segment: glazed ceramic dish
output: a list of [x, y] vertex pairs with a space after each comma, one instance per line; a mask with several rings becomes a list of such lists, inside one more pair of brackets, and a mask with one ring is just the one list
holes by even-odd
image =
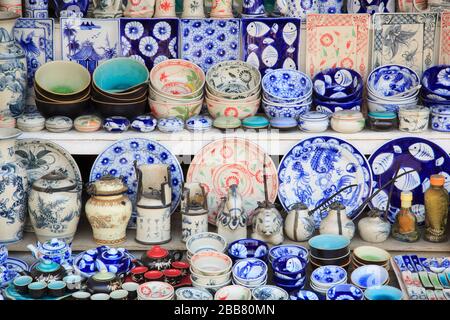
[[264, 285], [256, 288], [252, 290], [252, 295], [254, 300], [289, 300], [289, 294], [283, 289], [279, 287], [270, 285]]
[[[324, 136], [320, 136], [303, 140], [296, 145], [282, 158], [278, 171], [278, 177], [280, 185], [278, 193], [281, 204], [287, 211], [294, 203], [304, 203], [310, 210], [322, 203], [330, 196], [344, 186], [351, 184], [359, 185], [340, 194], [340, 201], [346, 206], [347, 214], [352, 219], [356, 218], [362, 210], [355, 211], [371, 193], [372, 187], [372, 174], [366, 158], [354, 147], [346, 141], [336, 138]], [[318, 210], [314, 214], [314, 218], [317, 228], [325, 213]]]
[[195, 182], [202, 183], [208, 194], [208, 203], [209, 215], [208, 220], [211, 224], [215, 224], [220, 199], [226, 195], [229, 187], [233, 184], [238, 184], [238, 190], [242, 197], [244, 210], [249, 214], [248, 225], [252, 222], [251, 218], [257, 205], [257, 201], [264, 201], [263, 164], [266, 163], [266, 171], [269, 201], [273, 202], [276, 198], [278, 187], [278, 182], [276, 178], [276, 167], [272, 160], [259, 146], [248, 140], [237, 138], [222, 138], [208, 144], [194, 157], [189, 167], [186, 179], [187, 182]]
[[229, 272], [232, 266], [232, 260], [227, 255], [223, 253], [210, 251], [200, 252], [193, 255], [191, 259], [191, 264], [192, 270], [196, 273], [202, 274], [208, 276], [215, 276], [223, 274]]
[[390, 97], [390, 101], [398, 98], [406, 98], [418, 91], [418, 85], [420, 84], [419, 77], [413, 70], [404, 66], [394, 65], [386, 65], [377, 68], [371, 72], [368, 78], [367, 84], [369, 92], [370, 92], [377, 97], [381, 98]]
[[172, 300], [174, 293], [174, 289], [171, 285], [164, 282], [156, 281], [150, 281], [140, 285], [137, 291], [138, 296], [138, 300]]
[[[106, 174], [110, 174], [116, 177], [125, 177], [125, 181], [128, 187], [128, 195], [131, 201], [135, 204], [136, 200], [137, 184], [137, 180], [134, 168], [134, 160], [137, 160], [137, 165], [160, 163], [169, 165], [171, 174], [172, 194], [172, 203], [171, 212], [173, 213], [178, 205], [181, 198], [181, 187], [184, 179], [181, 167], [176, 157], [167, 149], [162, 145], [157, 142], [148, 139], [140, 138], [134, 139], [126, 139], [118, 141], [110, 146], [97, 157], [91, 169], [90, 176], [90, 181], [95, 181]], [[136, 219], [136, 211], [134, 208], [134, 212], [130, 221], [130, 226], [134, 226]]]
[[434, 66], [426, 70], [423, 74], [421, 83], [424, 96], [431, 99], [446, 100], [450, 100], [450, 65], [437, 65], [439, 66]]
[[261, 83], [265, 96], [268, 100], [279, 103], [286, 102], [298, 102], [307, 98], [312, 94], [312, 81], [307, 75], [297, 70], [283, 69], [279, 69], [267, 73], [263, 78]]
[[[425, 221], [425, 216], [424, 193], [430, 186], [429, 177], [434, 174], [440, 174], [444, 176], [446, 181], [444, 187], [450, 192], [450, 157], [447, 152], [435, 143], [419, 137], [402, 137], [385, 143], [372, 153], [369, 159], [369, 163], [373, 172], [374, 182], [374, 192], [394, 177], [397, 171], [399, 174], [413, 170], [413, 171], [397, 179], [393, 186], [391, 199], [387, 217], [392, 224], [397, 214], [400, 210], [400, 195], [402, 191], [411, 191], [413, 194], [413, 205], [411, 209], [416, 216], [419, 225], [423, 225]], [[372, 199], [369, 204], [370, 208], [377, 208], [382, 210], [386, 210], [390, 188], [386, 187]]]
[[227, 286], [222, 288], [216, 292], [214, 299], [215, 300], [251, 300], [252, 295], [250, 289], [240, 285], [230, 285], [232, 286]]
[[314, 91], [317, 96], [321, 99], [344, 102], [342, 101], [350, 101], [359, 94], [362, 93], [363, 85], [364, 83], [360, 74], [353, 70], [344, 68], [333, 68], [324, 70], [315, 75], [313, 79]]
[[274, 246], [270, 249], [268, 254], [269, 258], [269, 260], [271, 263], [276, 259], [280, 257], [290, 255], [297, 256], [301, 258], [306, 261], [310, 260], [309, 259], [309, 254], [308, 250], [304, 247], [298, 245], [294, 245], [286, 244], [287, 245], [282, 245]]
[[224, 252], [227, 247], [227, 243], [224, 237], [216, 233], [208, 232], [199, 233], [191, 236], [186, 240], [186, 248], [189, 253], [194, 254], [200, 252], [207, 251], [211, 251]]
[[389, 276], [387, 270], [381, 266], [375, 265], [365, 265], [354, 270], [351, 275], [351, 279], [352, 283], [360, 288], [365, 289], [374, 286], [378, 286], [386, 284], [389, 280]]

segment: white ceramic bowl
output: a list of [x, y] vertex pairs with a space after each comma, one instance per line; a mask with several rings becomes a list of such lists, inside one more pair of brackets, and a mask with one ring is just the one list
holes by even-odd
[[241, 120], [250, 116], [255, 115], [260, 105], [260, 99], [248, 102], [242, 102], [238, 100], [229, 100], [226, 102], [220, 102], [212, 100], [207, 97], [205, 99], [208, 110], [210, 114], [214, 119], [218, 117], [225, 116], [233, 116]]
[[189, 118], [199, 114], [202, 108], [203, 102], [202, 98], [198, 100], [193, 102], [171, 102], [167, 103], [148, 99], [150, 107], [151, 113], [154, 116], [158, 119], [164, 118], [175, 117], [179, 117], [185, 121]]
[[371, 246], [361, 246], [353, 249], [353, 254], [360, 263], [368, 264], [372, 264], [383, 265], [388, 262], [391, 256], [387, 251], [377, 247]]
[[262, 285], [252, 290], [252, 296], [254, 300], [289, 300], [289, 295], [287, 291], [279, 287], [271, 285]]
[[243, 286], [237, 285], [231, 285], [222, 288], [217, 291], [214, 297], [214, 300], [251, 300], [252, 295], [250, 289]]
[[216, 285], [202, 285], [194, 281], [192, 281], [193, 288], [194, 287], [204, 289], [210, 291], [208, 292], [214, 293], [221, 288], [222, 288], [230, 284], [231, 284], [231, 279], [225, 283]]
[[151, 86], [149, 86], [149, 98], [156, 101], [168, 103], [176, 102], [180, 103], [181, 102], [187, 103], [199, 101], [203, 97], [203, 93], [201, 90], [197, 96], [189, 98], [184, 98], [182, 97], [180, 98], [174, 95], [168, 96], [162, 93], [158, 92]]
[[351, 275], [351, 282], [355, 285], [363, 289], [365, 289], [374, 286], [378, 286], [386, 284], [389, 280], [389, 275], [387, 270], [381, 266], [375, 265], [365, 265], [358, 268], [353, 271]]
[[191, 259], [191, 266], [193, 271], [198, 274], [208, 275], [215, 276], [227, 273], [231, 270], [232, 265], [232, 261], [230, 257], [223, 253], [211, 251], [205, 252], [200, 252], [193, 255]]
[[213, 276], [209, 275], [205, 275], [201, 273], [196, 273], [191, 266], [190, 270], [191, 274], [191, 280], [201, 285], [211, 286], [212, 285], [218, 285], [229, 282], [231, 278], [232, 274], [232, 272], [230, 271], [226, 273], [219, 275]]
[[184, 288], [180, 288], [175, 291], [176, 299], [179, 300], [213, 300], [213, 295], [208, 291], [204, 289], [192, 287], [182, 287]]
[[236, 99], [222, 98], [224, 97], [217, 96], [209, 92], [208, 88], [206, 87], [205, 91], [206, 93], [206, 97], [207, 97], [212, 100], [219, 102], [239, 101], [242, 102], [248, 102], [257, 100], [261, 95], [261, 91], [260, 89], [251, 95], [248, 96], [248, 97]]
[[174, 295], [174, 287], [167, 283], [159, 281], [151, 281], [142, 284], [138, 287], [137, 294], [139, 300], [171, 300]]
[[192, 257], [196, 253], [204, 251], [210, 251], [225, 252], [228, 245], [226, 239], [222, 236], [216, 233], [210, 232], [199, 233], [191, 236], [186, 240], [186, 247], [188, 252], [188, 256]]

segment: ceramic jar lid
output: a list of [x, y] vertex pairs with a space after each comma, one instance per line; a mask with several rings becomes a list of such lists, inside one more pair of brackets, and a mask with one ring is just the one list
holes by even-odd
[[14, 117], [8, 116], [0, 116], [0, 128], [14, 128], [16, 124], [16, 120]]
[[193, 116], [186, 120], [186, 125], [187, 129], [195, 131], [202, 130], [206, 130], [212, 127], [213, 122], [211, 118], [207, 116], [201, 115], [195, 115], [197, 116]]
[[90, 184], [88, 188], [88, 193], [95, 196], [108, 196], [119, 195], [124, 193], [128, 191], [128, 187], [118, 178], [113, 176], [107, 175], [102, 177], [98, 180]]
[[41, 272], [48, 273], [54, 272], [60, 269], [62, 267], [58, 264], [50, 260], [43, 260], [37, 264], [35, 268], [36, 270]]
[[59, 251], [65, 248], [68, 248], [67, 244], [63, 241], [56, 238], [52, 238], [51, 240], [47, 241], [42, 244], [40, 249], [44, 250], [49, 253], [51, 253], [55, 251]]
[[431, 110], [432, 114], [437, 115], [450, 115], [450, 106], [434, 106], [436, 107], [432, 107]]
[[56, 192], [64, 192], [71, 191], [77, 188], [77, 182], [74, 180], [68, 178], [63, 174], [59, 172], [52, 171], [41, 178], [35, 181], [32, 186], [32, 189], [41, 192], [51, 193]]
[[92, 115], [83, 115], [85, 116], [80, 116], [76, 118], [74, 122], [74, 126], [77, 131], [84, 132], [93, 132], [99, 130], [102, 124], [102, 120], [98, 116]]
[[48, 131], [55, 132], [62, 132], [69, 131], [73, 126], [73, 121], [69, 117], [63, 116], [55, 116], [48, 118], [45, 122], [45, 126]]
[[354, 110], [340, 110], [342, 111], [337, 111], [333, 113], [332, 118], [336, 119], [345, 120], [359, 120], [364, 119], [364, 117], [362, 113], [358, 111]]
[[322, 112], [316, 111], [309, 111], [299, 116], [299, 120], [308, 121], [321, 121], [328, 120], [328, 115]]
[[109, 272], [103, 269], [102, 270], [94, 274], [92, 277], [95, 281], [106, 282], [108, 282], [114, 280], [116, 277], [115, 273]]
[[292, 128], [297, 126], [297, 122], [294, 118], [284, 117], [275, 117], [270, 120], [270, 122], [271, 126], [275, 128]]
[[247, 128], [254, 128], [252, 129], [264, 128], [268, 126], [269, 125], [269, 121], [266, 117], [262, 116], [252, 116], [242, 120], [242, 125]]
[[395, 119], [397, 116], [395, 112], [369, 112], [368, 115], [370, 118], [377, 119]]
[[39, 114], [26, 114], [28, 115], [23, 115], [18, 118], [16, 123], [18, 128], [24, 131], [38, 131], [42, 130], [45, 126], [45, 118]]
[[167, 250], [159, 246], [153, 246], [151, 249], [146, 252], [146, 256], [149, 258], [154, 259], [159, 259], [167, 257], [169, 253]]
[[416, 116], [414, 115], [421, 116], [427, 116], [430, 112], [430, 108], [418, 105], [416, 106], [410, 106], [400, 107], [399, 110], [399, 115], [402, 115], [406, 117], [411, 116]]
[[223, 116], [216, 118], [213, 123], [214, 127], [221, 129], [234, 129], [240, 127], [241, 123], [240, 119], [230, 116]]
[[109, 248], [111, 249], [106, 250], [101, 253], [101, 257], [104, 259], [111, 260], [120, 259], [124, 257], [124, 250], [113, 248]]

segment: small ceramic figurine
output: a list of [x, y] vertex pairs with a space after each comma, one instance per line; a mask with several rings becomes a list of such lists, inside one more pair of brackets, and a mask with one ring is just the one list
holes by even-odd
[[147, 244], [152, 244], [165, 243], [171, 240], [171, 218], [172, 188], [170, 184], [170, 170], [168, 165], [162, 164], [143, 165], [138, 167], [135, 162], [135, 168], [137, 176], [138, 185], [136, 205], [137, 209], [137, 220], [136, 241]]
[[296, 203], [298, 204], [293, 205], [288, 213], [284, 223], [284, 231], [287, 237], [292, 240], [297, 242], [301, 241], [305, 241], [311, 238], [315, 230], [315, 226], [313, 218], [309, 215], [309, 211], [307, 206], [301, 203]]
[[392, 228], [392, 236], [396, 239], [400, 241], [407, 242], [414, 242], [420, 239], [420, 232], [418, 228], [416, 216], [411, 212], [411, 208], [412, 204], [413, 196], [411, 191], [402, 191], [401, 196], [401, 208], [396, 216], [395, 221]]
[[223, 198], [221, 204], [219, 205], [217, 219], [217, 232], [226, 239], [228, 243], [247, 237], [247, 221], [248, 217], [242, 206], [242, 198], [237, 189], [239, 185], [233, 184], [228, 190], [227, 197]]
[[275, 245], [281, 244], [284, 240], [283, 227], [283, 220], [281, 215], [275, 207], [274, 205], [266, 202], [262, 203], [259, 203], [255, 215], [253, 219], [253, 232], [251, 236], [252, 238], [266, 242]]
[[346, 209], [344, 205], [338, 202], [333, 202], [329, 207], [329, 212], [327, 216], [321, 221], [319, 230], [321, 234], [333, 234], [342, 235], [346, 237], [350, 240], [353, 238], [355, 230], [355, 226], [352, 220], [348, 218], [346, 213]]
[[183, 7], [182, 18], [205, 18], [204, 7], [204, 5], [203, 0], [184, 0], [183, 3]]
[[368, 242], [377, 243], [384, 242], [389, 236], [391, 228], [391, 224], [389, 222], [382, 218], [384, 212], [380, 210], [375, 208], [369, 212], [367, 217], [362, 218], [358, 223], [358, 227], [359, 233], [362, 239]]
[[208, 230], [208, 216], [207, 195], [203, 186], [199, 183], [185, 183], [184, 186], [181, 204], [182, 224], [182, 235], [181, 240], [184, 242], [192, 235], [209, 231]]

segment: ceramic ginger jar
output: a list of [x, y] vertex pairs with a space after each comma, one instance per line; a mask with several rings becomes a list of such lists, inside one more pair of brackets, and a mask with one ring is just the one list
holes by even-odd
[[275, 245], [281, 244], [284, 240], [283, 225], [283, 220], [281, 215], [278, 211], [273, 204], [268, 204], [265, 202], [259, 204], [253, 219], [253, 232], [251, 236], [252, 238], [263, 241], [270, 244]]
[[120, 244], [126, 240], [126, 228], [132, 212], [132, 203], [125, 194], [129, 188], [118, 178], [111, 176], [104, 176], [89, 185], [87, 191], [91, 197], [87, 202], [85, 208], [85, 212], [93, 230], [94, 241], [99, 244], [110, 245]]
[[234, 184], [230, 186], [226, 199], [224, 197], [218, 209], [217, 222], [217, 233], [222, 236], [230, 243], [240, 239], [247, 238], [247, 224], [248, 216], [246, 212], [244, 211], [242, 198], [237, 189], [238, 185]]
[[33, 228], [39, 241], [44, 242], [53, 238], [58, 238], [63, 240], [68, 243], [72, 242], [79, 221], [81, 209], [81, 188], [77, 181], [67, 178], [64, 174], [53, 171], [34, 182], [31, 189], [28, 200], [28, 210]]
[[285, 219], [284, 226], [284, 230], [287, 237], [292, 240], [298, 242], [307, 240], [311, 238], [315, 230], [315, 226], [313, 218], [309, 215], [309, 211], [307, 206], [301, 203], [299, 203], [292, 206]]
[[355, 230], [355, 226], [352, 220], [348, 218], [346, 213], [346, 209], [344, 205], [338, 202], [335, 202], [330, 205], [329, 210], [328, 216], [321, 221], [319, 230], [321, 234], [329, 234], [342, 235], [346, 237], [350, 240], [353, 238]]
[[389, 236], [391, 228], [391, 224], [387, 221], [382, 218], [382, 211], [374, 209], [369, 212], [368, 216], [361, 219], [358, 223], [358, 228], [360, 236], [363, 240], [368, 242], [377, 243], [384, 242]]

